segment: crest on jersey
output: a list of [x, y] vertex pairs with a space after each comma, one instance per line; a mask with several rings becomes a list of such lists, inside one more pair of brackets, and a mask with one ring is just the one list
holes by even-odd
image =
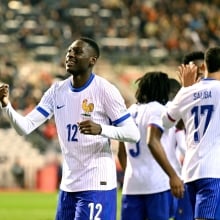
[[83, 113], [80, 115], [84, 116], [88, 116], [87, 117], [91, 116], [92, 111], [93, 113], [94, 108], [94, 104], [92, 103], [88, 103], [88, 100], [86, 99], [84, 99], [81, 106], [82, 106]]

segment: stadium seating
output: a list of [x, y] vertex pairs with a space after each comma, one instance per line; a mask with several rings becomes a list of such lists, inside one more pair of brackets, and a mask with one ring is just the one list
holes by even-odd
[[0, 188], [11, 188], [15, 187], [15, 183], [11, 172], [11, 168], [16, 158], [19, 158], [25, 170], [25, 186], [30, 189], [34, 189], [36, 184], [36, 174], [37, 170], [44, 166], [45, 162], [45, 157], [39, 153], [37, 149], [32, 147], [31, 143], [25, 140], [25, 138], [18, 135], [14, 130], [15, 129], [9, 128], [11, 129], [0, 129], [0, 138], [1, 142], [0, 153], [1, 157], [0, 164]]

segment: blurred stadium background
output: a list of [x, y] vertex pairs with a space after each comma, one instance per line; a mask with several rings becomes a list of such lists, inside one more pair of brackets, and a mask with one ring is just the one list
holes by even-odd
[[[196, 50], [204, 50], [209, 47], [220, 43], [220, 0], [206, 0], [200, 1], [180, 0], [176, 1], [170, 0], [67, 0], [58, 1], [50, 0], [22, 0], [18, 1], [0, 0], [0, 83], [4, 82], [10, 84], [12, 105], [19, 111], [24, 114], [30, 111], [39, 100], [45, 90], [50, 86], [52, 82], [65, 76], [65, 71], [63, 63], [67, 47], [76, 38], [82, 35], [94, 38], [99, 43], [101, 50], [101, 57], [95, 69], [96, 73], [107, 78], [119, 88], [124, 96], [128, 105], [133, 102], [134, 82], [137, 77], [150, 70], [160, 70], [166, 72], [172, 77], [177, 78], [176, 70], [181, 61], [184, 54]], [[24, 188], [31, 190], [36, 190], [55, 192], [59, 181], [59, 167], [61, 160], [59, 146], [57, 139], [55, 126], [52, 119], [27, 137], [20, 137], [10, 128], [10, 124], [3, 116], [0, 110], [0, 189], [9, 189], [18, 187], [12, 174], [11, 168], [15, 160], [19, 160], [25, 171], [24, 180]], [[117, 151], [117, 143], [113, 142], [113, 151]]]

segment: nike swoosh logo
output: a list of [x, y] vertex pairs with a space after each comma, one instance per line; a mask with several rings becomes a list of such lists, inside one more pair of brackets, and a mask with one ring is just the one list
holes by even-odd
[[57, 105], [57, 109], [60, 109], [64, 107], [66, 105], [60, 105], [62, 106]]

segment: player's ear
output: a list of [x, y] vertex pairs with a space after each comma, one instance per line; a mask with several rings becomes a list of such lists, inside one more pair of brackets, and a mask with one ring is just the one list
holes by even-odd
[[199, 68], [204, 72], [205, 70], [205, 62], [204, 64], [203, 62]]
[[90, 57], [90, 65], [94, 65], [96, 63], [97, 59], [97, 57], [93, 56], [94, 57]]

